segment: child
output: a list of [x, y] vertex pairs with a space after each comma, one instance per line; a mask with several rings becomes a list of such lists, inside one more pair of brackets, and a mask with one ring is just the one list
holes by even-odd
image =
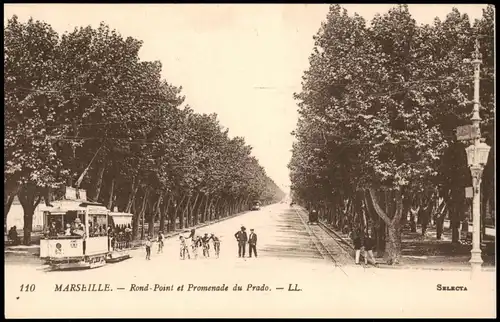
[[163, 248], [164, 244], [163, 239], [164, 241], [164, 236], [162, 231], [160, 231], [158, 235], [158, 254], [161, 253], [163, 253]]
[[151, 245], [152, 245], [151, 241], [150, 236], [147, 236], [146, 243], [145, 241], [146, 253], [146, 260], [150, 260], [151, 250]]
[[192, 245], [191, 243], [192, 251], [193, 255], [196, 260], [198, 257], [198, 249], [201, 245], [201, 240], [199, 236], [194, 237], [193, 235], [192, 240]]
[[203, 238], [202, 239], [203, 249], [203, 253], [204, 257], [209, 257], [209, 246], [210, 236], [209, 238], [208, 233], [205, 233]]
[[180, 242], [180, 257], [183, 261], [185, 258], [187, 253], [188, 259], [190, 259], [190, 254], [189, 256], [188, 248], [186, 244], [185, 238], [183, 236], [179, 236]]
[[219, 258], [220, 248], [220, 241], [218, 237], [216, 237], [212, 232], [210, 239], [212, 239], [214, 245], [214, 249], [216, 257], [217, 258]]

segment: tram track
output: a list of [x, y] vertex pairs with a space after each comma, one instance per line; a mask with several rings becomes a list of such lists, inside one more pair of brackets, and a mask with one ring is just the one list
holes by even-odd
[[[333, 234], [325, 228], [324, 224], [320, 224], [312, 226], [308, 224], [308, 219], [304, 218], [305, 217], [304, 213], [294, 208], [293, 209], [298, 218], [299, 217], [317, 250], [325, 260], [329, 260], [335, 264], [346, 276], [348, 276], [346, 272], [342, 269], [343, 264], [340, 262], [346, 262], [348, 256], [348, 261], [351, 261], [350, 254], [341, 246], [339, 241], [335, 237], [333, 238]], [[319, 236], [324, 233], [328, 236]], [[331, 243], [327, 243], [328, 240]]]

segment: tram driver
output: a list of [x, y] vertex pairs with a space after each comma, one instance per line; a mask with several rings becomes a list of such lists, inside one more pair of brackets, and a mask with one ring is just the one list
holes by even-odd
[[49, 229], [48, 233], [49, 237], [57, 237], [58, 233], [58, 228], [57, 230], [56, 222], [54, 221], [52, 221], [50, 226]]

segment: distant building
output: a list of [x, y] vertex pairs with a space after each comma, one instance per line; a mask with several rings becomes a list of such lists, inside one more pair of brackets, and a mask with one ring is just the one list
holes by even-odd
[[[17, 196], [15, 197], [9, 212], [7, 215], [7, 229], [9, 229], [13, 226], [16, 226], [17, 229], [22, 229], [24, 225], [24, 213], [23, 208]], [[36, 207], [33, 218], [33, 224], [32, 228], [34, 232], [41, 231], [43, 230], [43, 211], [47, 209], [43, 198], [37, 207]]]
[[[24, 225], [24, 212], [21, 204], [17, 196], [15, 196], [11, 207], [7, 216], [7, 230], [14, 226], [18, 229], [23, 229]], [[44, 211], [50, 210], [50, 207], [46, 206], [43, 196], [41, 200], [34, 212], [32, 231], [35, 232], [39, 232], [43, 230], [43, 223], [44, 219], [43, 214]], [[64, 193], [59, 199], [74, 200], [76, 199], [76, 192], [75, 188], [69, 187], [64, 187], [60, 190]], [[86, 190], [80, 188], [79, 192], [81, 200], [87, 200]]]

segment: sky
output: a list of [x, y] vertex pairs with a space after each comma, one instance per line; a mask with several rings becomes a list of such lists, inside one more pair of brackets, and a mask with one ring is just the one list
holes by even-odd
[[[243, 136], [248, 144], [253, 147], [253, 154], [273, 180], [287, 192], [290, 183], [287, 165], [290, 159], [293, 139], [291, 133], [295, 128], [298, 116], [296, 103], [293, 98], [293, 92], [300, 92], [302, 72], [308, 68], [308, 59], [313, 47], [313, 38], [328, 13], [329, 5], [319, 4], [232, 4], [228, 5], [204, 4], [5, 4], [4, 9], [4, 23], [15, 13], [22, 22], [32, 18], [47, 22], [60, 34], [78, 27], [90, 25], [96, 28], [102, 20], [125, 37], [131, 36], [144, 42], [140, 54], [141, 59], [146, 61], [159, 60], [163, 66], [163, 78], [177, 86], [182, 86], [186, 101], [197, 113], [217, 113], [221, 124], [228, 128], [230, 136]], [[417, 23], [431, 23], [436, 16], [442, 19], [456, 6], [461, 13], [467, 13], [472, 20], [481, 17], [485, 5], [411, 4], [408, 8]], [[355, 12], [370, 21], [376, 13], [386, 13], [394, 4], [348, 4], [343, 6], [351, 15]]]

